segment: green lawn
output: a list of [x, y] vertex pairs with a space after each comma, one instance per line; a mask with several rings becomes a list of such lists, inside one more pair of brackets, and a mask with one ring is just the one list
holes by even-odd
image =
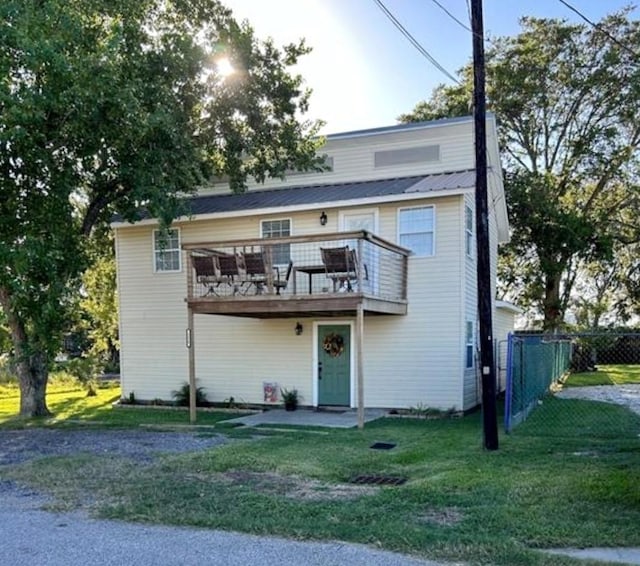
[[640, 384], [640, 365], [612, 365], [597, 365], [597, 371], [591, 372], [585, 372], [572, 374], [567, 380], [565, 386], [579, 386], [610, 385]]
[[[63, 425], [83, 423], [110, 426], [127, 427], [132, 426], [136, 427], [142, 424], [151, 425], [162, 425], [189, 424], [189, 416], [187, 408], [133, 407], [119, 407], [114, 410], [113, 405], [120, 397], [120, 387], [116, 384], [106, 384], [98, 390], [98, 396], [88, 397], [85, 389], [68, 380], [58, 381], [54, 379], [47, 389], [47, 403], [50, 410], [54, 413], [54, 417], [45, 419], [37, 419], [35, 424], [45, 425]], [[16, 416], [19, 410], [19, 393], [16, 386], [0, 385], [0, 428], [17, 427], [34, 424], [33, 420], [28, 423]], [[230, 418], [229, 413], [220, 411], [198, 411], [197, 421], [199, 425], [212, 425], [221, 420]]]
[[[353, 541], [430, 558], [476, 564], [519, 565], [549, 565], [549, 558], [533, 549], [568, 546], [640, 546], [640, 484], [637, 480], [640, 463], [640, 418], [628, 413], [624, 433], [604, 440], [588, 435], [546, 437], [533, 434], [534, 416], [544, 423], [544, 411], [554, 410], [562, 415], [552, 403], [545, 403], [511, 436], [501, 436], [500, 451], [483, 452], [480, 414], [452, 420], [383, 419], [366, 425], [365, 430], [332, 430], [325, 434], [312, 434], [303, 430], [273, 433], [261, 439], [247, 438], [207, 452], [166, 456], [144, 466], [114, 457], [88, 456], [50, 458], [2, 470], [6, 477], [51, 493], [61, 508], [72, 508], [78, 501], [91, 499], [91, 510], [98, 516], [143, 522], [216, 528], [305, 539]], [[403, 486], [364, 489], [352, 485], [348, 479], [361, 474], [383, 474], [408, 478]], [[585, 403], [583, 413], [595, 423], [607, 412], [625, 409], [600, 403]], [[100, 414], [103, 422], [111, 408], [83, 410], [77, 400], [75, 414]], [[398, 444], [390, 451], [370, 450], [370, 445], [378, 440]], [[553, 564], [586, 564], [566, 558], [553, 558]], [[141, 422], [151, 410], [135, 410]], [[565, 422], [565, 432], [575, 425]]]

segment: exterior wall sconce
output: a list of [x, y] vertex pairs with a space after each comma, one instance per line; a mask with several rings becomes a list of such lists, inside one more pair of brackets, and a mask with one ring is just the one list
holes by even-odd
[[325, 211], [322, 211], [322, 212], [319, 219], [322, 226], [325, 226], [327, 223], [328, 219], [327, 215]]
[[303, 333], [303, 325], [299, 322], [297, 322], [295, 326], [295, 334], [299, 336], [300, 335]]

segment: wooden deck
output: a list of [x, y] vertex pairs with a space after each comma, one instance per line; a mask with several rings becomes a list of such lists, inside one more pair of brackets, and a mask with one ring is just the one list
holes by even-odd
[[286, 296], [268, 295], [221, 297], [205, 297], [186, 300], [194, 314], [208, 314], [258, 318], [329, 317], [348, 316], [356, 316], [358, 304], [362, 303], [365, 315], [405, 315], [407, 311], [407, 302], [386, 300], [355, 292], [349, 293], [336, 293], [317, 295], [290, 295]]

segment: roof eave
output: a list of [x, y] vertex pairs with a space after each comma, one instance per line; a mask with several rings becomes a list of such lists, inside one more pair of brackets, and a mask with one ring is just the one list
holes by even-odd
[[[457, 188], [425, 192], [415, 192], [354, 199], [308, 203], [296, 205], [245, 209], [232, 211], [198, 214], [176, 218], [173, 222], [186, 222], [196, 220], [200, 221], [233, 218], [302, 212], [343, 207], [393, 203], [417, 200], [425, 200], [439, 197], [465, 194], [474, 191], [473, 187], [455, 187]], [[132, 227], [158, 225], [157, 219], [149, 218], [134, 223], [118, 221], [110, 223], [113, 229]]]

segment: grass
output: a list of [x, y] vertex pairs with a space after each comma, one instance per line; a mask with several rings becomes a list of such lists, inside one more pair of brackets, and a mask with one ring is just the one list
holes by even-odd
[[[8, 384], [0, 385], [0, 428], [9, 428], [38, 425], [58, 426], [62, 425], [93, 424], [102, 426], [125, 427], [137, 427], [141, 425], [168, 426], [189, 424], [188, 410], [182, 409], [152, 407], [119, 407], [115, 410], [113, 405], [121, 396], [120, 387], [114, 383], [104, 383], [98, 390], [96, 396], [88, 397], [85, 389], [76, 382], [66, 379], [58, 380], [54, 378], [47, 386], [47, 405], [55, 417], [26, 421], [16, 416], [19, 411], [19, 391], [15, 385]], [[198, 411], [198, 425], [213, 425], [221, 420], [233, 417], [228, 412]]]
[[[550, 557], [536, 552], [536, 548], [572, 546], [640, 546], [640, 484], [636, 479], [640, 463], [640, 418], [619, 407], [604, 404], [573, 401], [582, 404], [583, 426], [594, 431], [605, 413], [623, 411], [626, 417], [617, 436], [601, 440], [592, 434], [569, 435], [574, 427], [568, 420], [553, 439], [534, 434], [550, 413], [559, 420], [566, 412], [546, 401], [512, 436], [502, 436], [500, 450], [488, 453], [481, 448], [481, 418], [478, 413], [458, 420], [384, 419], [368, 424], [364, 430], [332, 430], [326, 435], [312, 435], [291, 429], [258, 440], [240, 440], [208, 452], [166, 456], [141, 466], [126, 459], [88, 455], [43, 459], [3, 470], [3, 476], [53, 494], [61, 508], [71, 508], [89, 500], [97, 516], [142, 522], [194, 526], [307, 539], [352, 541], [435, 559], [497, 565], [548, 565]], [[409, 481], [403, 486], [360, 490], [347, 481], [357, 474], [405, 475]], [[392, 451], [374, 451], [368, 447], [376, 440], [397, 443]], [[568, 558], [553, 558], [553, 564], [585, 564]], [[104, 420], [107, 409], [86, 409]], [[141, 422], [151, 411], [134, 410]]]
[[579, 387], [583, 386], [614, 385], [640, 384], [640, 365], [624, 365], [620, 364], [618, 365], [612, 364], [610, 365], [598, 365], [597, 371], [576, 373], [571, 375], [567, 380], [565, 385]]

